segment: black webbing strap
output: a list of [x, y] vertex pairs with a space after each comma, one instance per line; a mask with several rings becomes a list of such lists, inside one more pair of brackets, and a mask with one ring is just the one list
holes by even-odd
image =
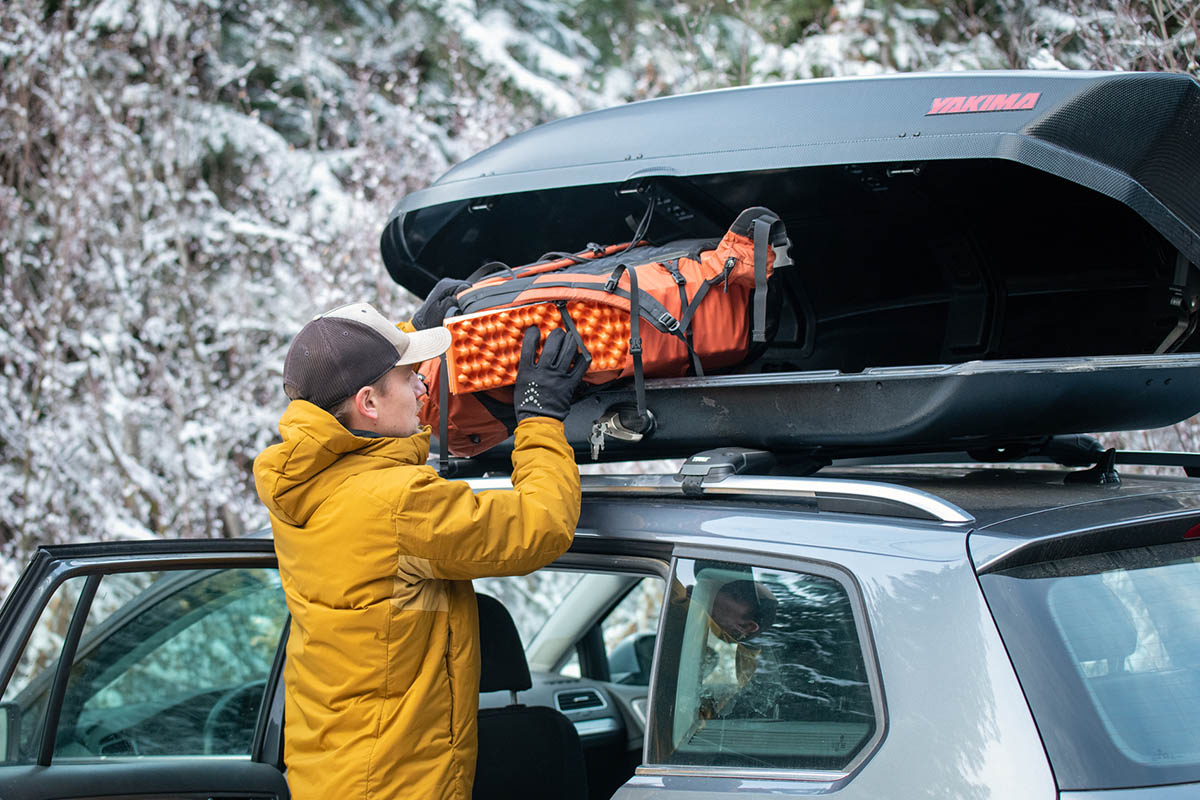
[[767, 290], [767, 261], [770, 242], [770, 233], [773, 223], [778, 221], [777, 217], [770, 221], [760, 216], [754, 220], [753, 229], [755, 284], [755, 292], [753, 304], [752, 342], [766, 342]]
[[606, 291], [615, 292], [621, 274], [627, 271], [630, 279], [630, 338], [629, 351], [632, 357], [634, 368], [634, 377], [637, 411], [639, 418], [645, 420], [646, 413], [645, 389], [642, 356], [642, 342], [640, 334], [640, 318], [641, 314], [637, 281], [636, 270], [622, 263], [617, 265], [605, 286]]
[[497, 261], [491, 261], [482, 265], [463, 280], [466, 282], [473, 284], [487, 276], [501, 272], [506, 272], [513, 276], [513, 269], [503, 262]]
[[640, 335], [640, 309], [636, 270], [630, 268], [628, 272], [630, 279], [630, 303], [631, 325], [630, 352], [633, 358], [636, 402], [639, 419], [645, 419], [646, 413], [645, 384], [642, 357], [642, 341]]
[[694, 374], [698, 377], [704, 377], [703, 368], [698, 355], [695, 350], [693, 336], [691, 328], [682, 322], [682, 317], [688, 309], [687, 282], [679, 267], [679, 258], [660, 262], [671, 275], [677, 286], [680, 300], [681, 318], [680, 329], [684, 336], [683, 340], [688, 352], [693, 366]]
[[[572, 263], [559, 268], [560, 269], [566, 268], [571, 265], [576, 265], [584, 263], [589, 260], [593, 260], [596, 256], [594, 250], [585, 250], [578, 254], [568, 253], [564, 251], [551, 251], [543, 254], [532, 264], [527, 266], [537, 266], [552, 261], [563, 260], [567, 260]], [[594, 256], [590, 257], [582, 255], [588, 252], [592, 252]]]
[[439, 474], [446, 478], [449, 474], [449, 444], [448, 423], [449, 411], [448, 364], [446, 355], [444, 353], [440, 356], [439, 375]]
[[714, 281], [721, 280], [721, 276], [717, 276], [714, 280], [701, 283], [691, 301], [684, 310], [680, 319], [680, 326], [685, 329], [690, 330], [690, 324], [693, 316], [700, 303], [706, 295]]
[[634, 229], [634, 234], [630, 242], [618, 255], [625, 253], [637, 246], [646, 234], [649, 228], [657, 203], [657, 195], [651, 191], [645, 212], [641, 220]]
[[563, 300], [555, 301], [555, 305], [558, 307], [563, 327], [574, 339], [578, 349], [584, 359], [590, 362], [592, 358], [588, 349], [584, 341], [567, 309], [567, 301]]

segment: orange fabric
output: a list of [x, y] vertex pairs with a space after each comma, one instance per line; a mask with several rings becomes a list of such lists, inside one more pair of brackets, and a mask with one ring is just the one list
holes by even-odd
[[[507, 439], [510, 434], [504, 423], [491, 414], [475, 394], [450, 394], [449, 399], [449, 418], [448, 423], [449, 453], [456, 456], [467, 457], [486, 451]], [[435, 431], [440, 431], [440, 360], [435, 359], [422, 363], [418, 371], [424, 378], [429, 394], [418, 415], [420, 422]], [[512, 391], [510, 387], [492, 390], [488, 393], [500, 404], [512, 408]]]
[[[447, 353], [450, 392], [456, 394], [479, 391], [515, 384], [525, 330], [532, 325], [540, 328], [542, 344], [550, 331], [563, 326], [563, 313], [555, 302], [548, 302], [511, 306], [446, 319], [444, 324], [451, 331], [452, 343]], [[618, 374], [627, 365], [630, 334], [629, 315], [610, 305], [591, 301], [572, 300], [566, 303], [565, 313], [580, 336], [592, 359], [587, 372]]]

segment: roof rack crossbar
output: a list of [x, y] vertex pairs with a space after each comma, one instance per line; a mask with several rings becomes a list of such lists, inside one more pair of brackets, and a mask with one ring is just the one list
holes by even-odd
[[[702, 495], [734, 495], [782, 498], [833, 497], [887, 502], [917, 510], [940, 522], [956, 524], [974, 523], [974, 517], [962, 509], [932, 494], [893, 484], [856, 480], [771, 476], [731, 475], [716, 483], [703, 483]], [[617, 494], [675, 496], [686, 496], [682, 484], [675, 475], [653, 474], [618, 475], [596, 474], [581, 476], [582, 493], [586, 495]], [[507, 488], [511, 486], [508, 478], [469, 479], [470, 485], [477, 490]], [[880, 513], [865, 509], [864, 513]]]

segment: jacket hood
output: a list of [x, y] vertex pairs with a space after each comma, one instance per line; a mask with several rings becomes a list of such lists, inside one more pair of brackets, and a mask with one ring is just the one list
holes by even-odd
[[291, 401], [280, 421], [279, 428], [283, 441], [264, 450], [255, 460], [253, 469], [258, 497], [274, 517], [291, 526], [300, 527], [305, 525], [333, 488], [358, 470], [348, 472], [334, 468], [345, 456], [354, 455], [383, 459], [392, 464], [425, 464], [429, 454], [430, 430], [427, 426], [411, 437], [363, 437], [350, 432], [330, 414], [317, 406], [302, 400]]

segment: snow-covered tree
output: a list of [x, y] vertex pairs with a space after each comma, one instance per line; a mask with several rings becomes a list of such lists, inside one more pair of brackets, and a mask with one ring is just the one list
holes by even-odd
[[[233, 536], [266, 523], [249, 475], [251, 460], [276, 435], [283, 356], [289, 339], [312, 314], [342, 302], [366, 299], [403, 318], [414, 300], [391, 282], [379, 262], [378, 237], [392, 204], [476, 150], [541, 121], [625, 100], [750, 82], [918, 69], [1047, 68], [1169, 69], [1197, 73], [1197, 5], [1179, 0], [1097, 2], [1054, 0], [1034, 6], [1013, 0], [782, 0], [169, 0], [7, 0], [0, 9], [0, 540], [0, 594], [38, 544], [84, 539], [161, 536]], [[1167, 432], [1194, 450], [1192, 424]]]

